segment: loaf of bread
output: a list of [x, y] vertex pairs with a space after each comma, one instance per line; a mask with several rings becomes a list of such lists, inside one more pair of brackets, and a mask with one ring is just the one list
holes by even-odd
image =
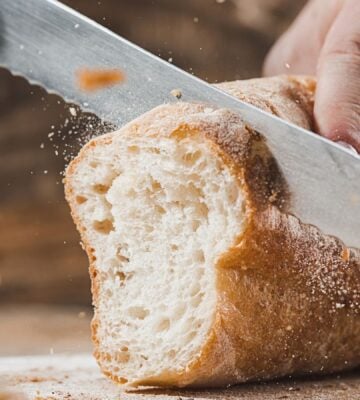
[[[92, 325], [95, 354], [103, 372], [117, 382], [135, 386], [212, 387], [297, 374], [322, 373], [344, 370], [360, 365], [360, 251], [346, 248], [340, 240], [323, 234], [316, 227], [304, 224], [291, 214], [288, 206], [291, 196], [262, 135], [244, 123], [240, 115], [221, 108], [179, 102], [175, 104], [159, 106], [115, 132], [91, 140], [68, 167], [65, 180], [66, 196], [89, 258], [95, 314]], [[315, 85], [313, 79], [298, 77], [277, 77], [220, 84], [221, 88], [243, 100], [308, 129], [313, 129], [313, 96]]]

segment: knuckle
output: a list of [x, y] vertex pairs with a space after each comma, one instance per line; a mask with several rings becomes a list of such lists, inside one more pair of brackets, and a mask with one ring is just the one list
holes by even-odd
[[327, 46], [324, 50], [323, 57], [331, 57], [341, 55], [352, 57], [360, 60], [360, 31], [352, 34], [347, 38], [341, 41], [337, 41], [331, 46]]
[[334, 140], [339, 140], [348, 138], [349, 135], [353, 136], [354, 132], [359, 132], [360, 120], [360, 104], [354, 101], [339, 101], [336, 99], [320, 104], [315, 104], [314, 114], [320, 129], [324, 135]]

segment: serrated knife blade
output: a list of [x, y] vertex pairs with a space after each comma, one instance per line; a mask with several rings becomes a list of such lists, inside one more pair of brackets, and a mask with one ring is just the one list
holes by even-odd
[[[340, 238], [349, 247], [360, 248], [360, 157], [332, 142], [261, 111], [234, 98], [142, 49], [56, 0], [0, 0], [0, 65], [11, 70], [16, 75], [24, 76], [32, 83], [42, 85], [49, 92], [59, 94], [69, 101], [79, 104], [82, 108], [96, 113], [100, 118], [120, 126], [157, 105], [177, 100], [169, 93], [174, 89], [181, 89], [183, 101], [199, 101], [234, 110], [249, 124], [264, 136], [289, 186], [292, 198], [291, 212], [303, 221], [319, 227], [323, 232]], [[84, 67], [119, 68], [126, 72], [126, 80], [123, 84], [90, 94], [79, 90], [76, 81], [76, 71]]]

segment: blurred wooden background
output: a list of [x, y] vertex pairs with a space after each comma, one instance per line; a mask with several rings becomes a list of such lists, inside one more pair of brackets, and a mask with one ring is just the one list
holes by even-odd
[[[79, 245], [79, 237], [70, 218], [68, 207], [64, 201], [61, 173], [68, 159], [78, 151], [86, 126], [86, 115], [79, 119], [72, 117], [62, 99], [29, 84], [21, 78], [14, 78], [8, 71], [0, 69], [0, 304], [17, 303], [44, 303], [48, 304], [88, 306], [91, 301], [86, 258]], [[306, 0], [112, 0], [65, 0], [66, 3], [129, 39], [166, 59], [172, 59], [175, 64], [211, 82], [261, 76], [262, 61], [267, 51], [276, 38], [289, 24]]]

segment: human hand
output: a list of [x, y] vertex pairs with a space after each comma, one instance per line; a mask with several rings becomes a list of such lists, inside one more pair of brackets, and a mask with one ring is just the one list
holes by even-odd
[[265, 60], [264, 69], [264, 75], [291, 74], [303, 74], [316, 75], [318, 83], [315, 98], [314, 114], [319, 133], [326, 137], [336, 141], [343, 141], [349, 143], [360, 152], [360, 0], [310, 0], [294, 22], [273, 47]]

